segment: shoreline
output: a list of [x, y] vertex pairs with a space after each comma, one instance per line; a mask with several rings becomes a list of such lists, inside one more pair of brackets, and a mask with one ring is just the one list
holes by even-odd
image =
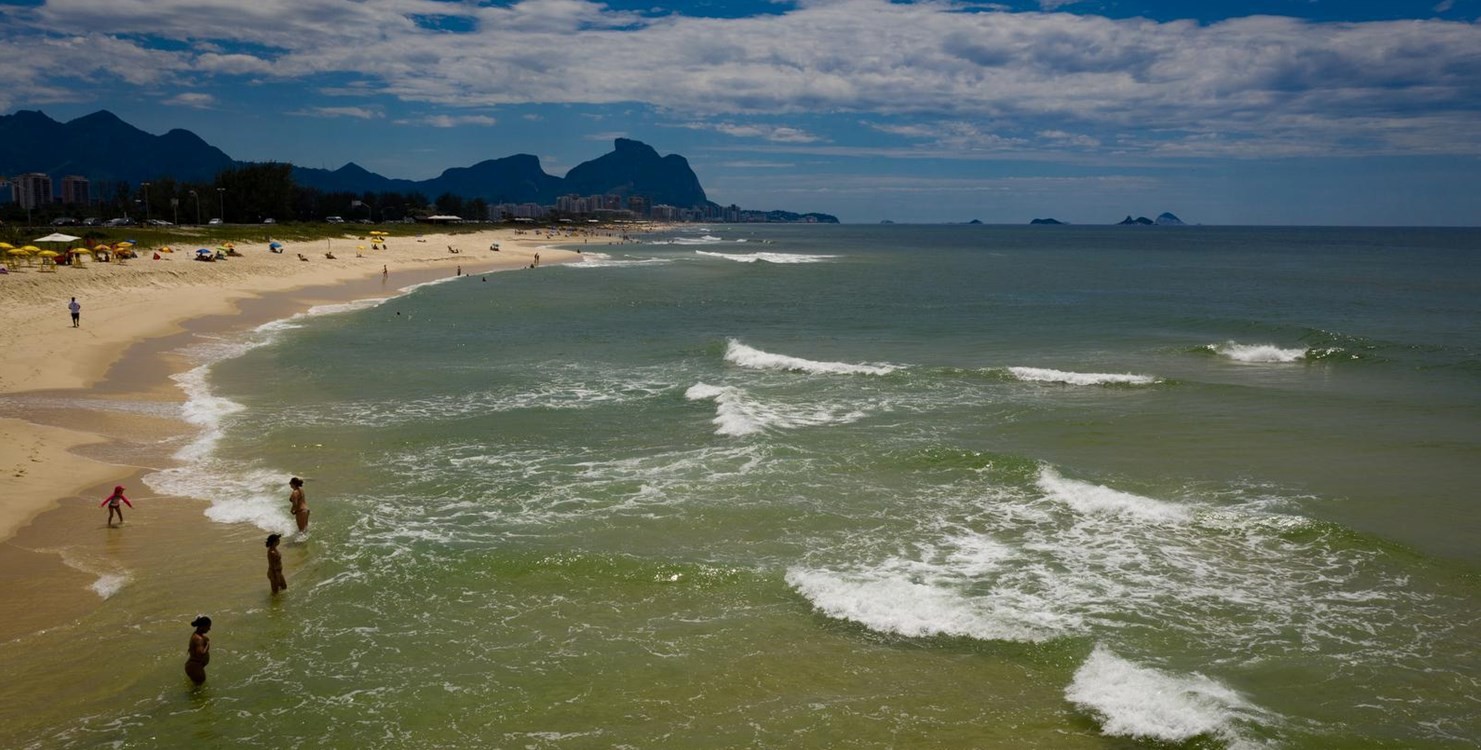
[[[538, 251], [542, 265], [582, 261], [581, 251], [560, 249], [574, 238], [498, 229], [466, 234], [392, 238], [385, 249], [350, 258], [298, 260], [295, 253], [269, 254], [266, 242], [237, 244], [244, 257], [215, 263], [137, 259], [122, 267], [58, 268], [55, 273], [26, 272], [0, 277], [0, 295], [15, 320], [36, 321], [0, 331], [0, 348], [7, 352], [0, 374], [0, 465], [11, 491], [0, 505], [0, 572], [11, 611], [19, 613], [0, 629], [0, 638], [9, 641], [85, 615], [131, 577], [148, 576], [155, 566], [173, 564], [170, 554], [140, 552], [119, 557], [118, 536], [138, 536], [144, 549], [159, 545], [176, 553], [197, 547], [193, 540], [241, 533], [204, 515], [209, 503], [195, 498], [151, 495], [141, 477], [179, 463], [174, 453], [200, 433], [180, 412], [188, 397], [174, 377], [199, 365], [178, 354], [185, 345], [205, 337], [237, 335], [320, 306], [400, 296], [421, 285], [454, 276], [526, 269]], [[116, 483], [137, 503], [123, 528], [135, 531], [98, 541], [99, 555], [77, 560], [76, 531], [103, 523], [90, 515]], [[82, 329], [72, 329], [65, 305], [74, 293], [83, 304]], [[114, 581], [108, 571], [116, 563], [128, 573]]]

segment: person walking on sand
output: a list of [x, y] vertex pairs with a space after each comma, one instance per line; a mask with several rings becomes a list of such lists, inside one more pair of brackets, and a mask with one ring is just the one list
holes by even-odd
[[212, 622], [209, 617], [202, 615], [193, 620], [190, 624], [197, 629], [190, 637], [187, 651], [188, 657], [184, 667], [187, 675], [196, 686], [202, 685], [206, 680], [205, 668], [209, 662], [210, 656], [210, 640], [208, 634], [211, 628]]
[[304, 492], [302, 488], [304, 481], [297, 477], [292, 477], [289, 482], [291, 488], [290, 499], [290, 512], [295, 517], [298, 529], [300, 533], [306, 532], [309, 521], [309, 513]]
[[281, 538], [281, 534], [273, 533], [268, 536], [266, 540], [268, 567], [267, 574], [273, 596], [288, 587], [282, 571], [282, 562], [280, 552], [278, 548]]
[[77, 301], [75, 297], [72, 297], [68, 305], [72, 321], [72, 327], [76, 328], [80, 326], [80, 312], [81, 306]]
[[108, 521], [108, 526], [112, 528], [114, 515], [116, 514], [120, 525], [123, 523], [123, 516], [120, 503], [128, 505], [132, 509], [132, 504], [123, 494], [125, 489], [121, 484], [114, 488], [113, 493], [102, 502], [99, 507], [107, 506], [109, 510]]

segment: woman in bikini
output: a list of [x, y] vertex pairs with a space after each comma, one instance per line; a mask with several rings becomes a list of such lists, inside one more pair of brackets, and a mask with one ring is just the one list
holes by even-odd
[[289, 482], [291, 488], [290, 499], [290, 513], [295, 517], [298, 529], [300, 533], [306, 532], [309, 522], [309, 510], [306, 503], [306, 499], [302, 488], [304, 481], [297, 477], [292, 477]]
[[210, 640], [207, 634], [211, 628], [211, 619], [206, 616], [199, 616], [190, 624], [197, 629], [191, 634], [187, 652], [188, 656], [184, 669], [188, 677], [198, 686], [206, 681], [205, 667], [209, 663], [210, 655]]
[[274, 533], [269, 535], [266, 540], [268, 567], [267, 575], [273, 595], [287, 588], [286, 580], [283, 575], [281, 555], [278, 546], [282, 535]]

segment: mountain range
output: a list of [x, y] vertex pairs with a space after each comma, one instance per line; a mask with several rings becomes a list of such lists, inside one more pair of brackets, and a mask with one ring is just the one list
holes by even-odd
[[[293, 167], [295, 184], [328, 192], [419, 193], [433, 197], [448, 193], [468, 199], [480, 198], [491, 203], [535, 203], [546, 205], [567, 194], [642, 196], [652, 205], [665, 204], [682, 208], [713, 206], [684, 156], [661, 156], [652, 147], [635, 140], [617, 138], [612, 152], [573, 167], [564, 178], [545, 173], [536, 155], [519, 154], [448, 169], [435, 178], [419, 181], [384, 177], [351, 163], [335, 170]], [[45, 172], [58, 184], [65, 175], [82, 175], [99, 187], [120, 181], [132, 184], [167, 177], [183, 182], [212, 182], [218, 173], [244, 165], [188, 130], [174, 129], [162, 135], [147, 134], [104, 109], [62, 124], [39, 111], [22, 110], [0, 118], [0, 175]]]

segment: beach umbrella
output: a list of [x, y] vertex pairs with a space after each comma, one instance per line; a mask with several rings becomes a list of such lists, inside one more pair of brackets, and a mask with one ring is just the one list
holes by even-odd
[[70, 235], [59, 233], [55, 233], [33, 240], [32, 243], [71, 242], [81, 240], [82, 238]]
[[169, 253], [173, 253], [174, 251], [172, 247], [168, 246], [162, 246], [158, 248], [158, 252]]
[[269, 248], [275, 250], [283, 248], [283, 244], [277, 241], [269, 242]]
[[6, 251], [11, 250], [15, 248], [12, 244], [4, 242], [0, 242], [0, 250]]
[[195, 255], [199, 256], [203, 255], [210, 256], [215, 254], [211, 249], [205, 248], [198, 248]]

